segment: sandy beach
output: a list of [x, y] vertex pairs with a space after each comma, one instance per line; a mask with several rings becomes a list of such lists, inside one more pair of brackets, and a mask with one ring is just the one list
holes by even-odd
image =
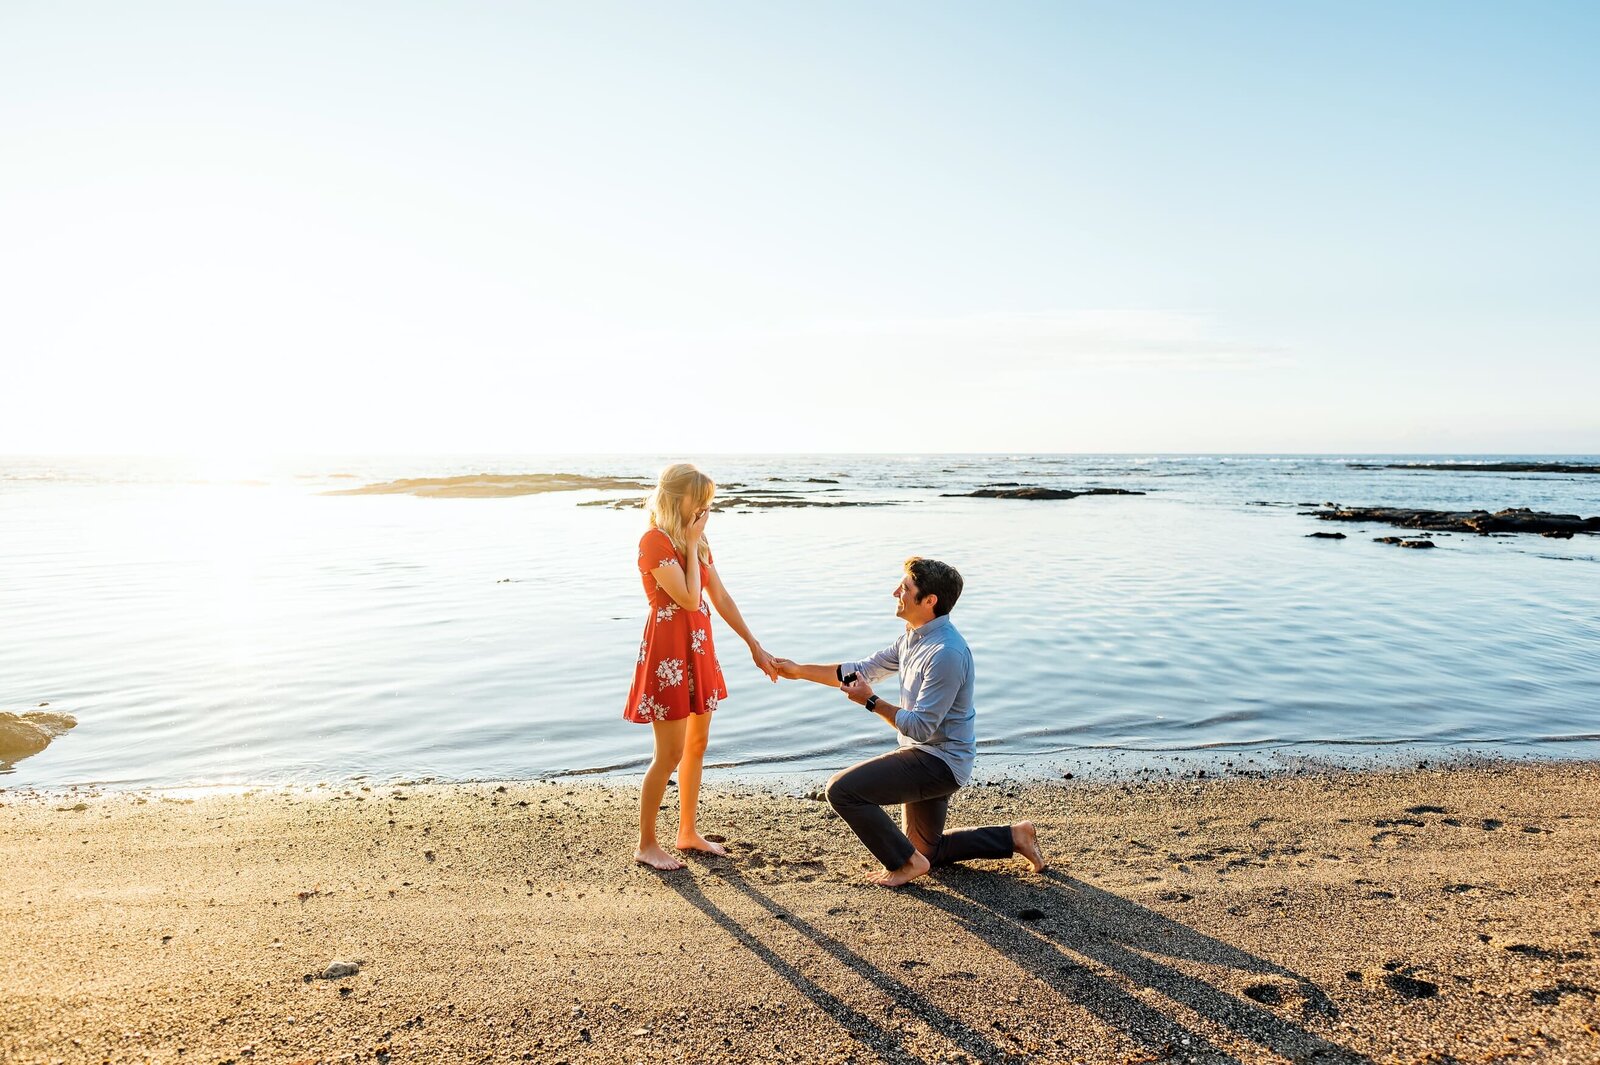
[[941, 871], [900, 892], [865, 886], [868, 857], [822, 801], [730, 785], [707, 792], [702, 827], [728, 837], [733, 858], [696, 860], [680, 874], [656, 875], [629, 862], [634, 792], [623, 786], [560, 782], [319, 788], [201, 796], [0, 793], [0, 922], [8, 962], [0, 976], [0, 1058], [8, 1062], [576, 1061], [1600, 1061], [1600, 766], [1569, 764], [1236, 779], [987, 784], [964, 791], [953, 808], [959, 823], [1034, 819], [1054, 866], [1035, 876], [1019, 861]]

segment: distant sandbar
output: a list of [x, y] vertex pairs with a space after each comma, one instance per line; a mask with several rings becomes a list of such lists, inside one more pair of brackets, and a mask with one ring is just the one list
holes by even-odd
[[359, 495], [404, 494], [436, 498], [495, 498], [578, 490], [648, 490], [653, 486], [639, 479], [600, 477], [566, 473], [534, 474], [481, 474], [433, 478], [410, 478], [365, 485], [357, 488], [329, 490], [324, 495]]

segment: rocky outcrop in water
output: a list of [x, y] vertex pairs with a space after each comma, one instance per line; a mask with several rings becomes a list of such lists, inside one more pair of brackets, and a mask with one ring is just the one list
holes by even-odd
[[16, 762], [43, 751], [51, 741], [76, 726], [77, 722], [71, 715], [37, 710], [22, 713], [0, 712], [0, 769], [8, 768]]
[[1349, 463], [1350, 468], [1361, 469], [1389, 469], [1432, 470], [1458, 472], [1524, 472], [1578, 474], [1600, 474], [1600, 466], [1543, 462], [1500, 462], [1496, 463], [1399, 463], [1375, 464]]
[[941, 493], [945, 497], [962, 497], [1037, 500], [1063, 500], [1086, 496], [1125, 495], [1145, 495], [1142, 491], [1106, 488], [1094, 488], [1082, 490], [1071, 490], [1009, 484], [996, 484], [965, 493]]
[[1470, 532], [1485, 535], [1497, 533], [1566, 534], [1579, 533], [1600, 533], [1600, 516], [1584, 518], [1577, 515], [1544, 513], [1525, 508], [1510, 508], [1491, 513], [1485, 510], [1451, 511], [1382, 507], [1337, 507], [1333, 509], [1303, 512], [1326, 521], [1357, 522], [1378, 522], [1408, 528], [1442, 531]]

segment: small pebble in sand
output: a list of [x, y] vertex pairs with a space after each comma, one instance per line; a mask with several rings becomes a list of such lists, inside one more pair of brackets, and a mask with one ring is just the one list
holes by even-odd
[[333, 960], [324, 970], [321, 975], [323, 979], [331, 980], [356, 975], [360, 970], [360, 962], [351, 960]]
[[1430, 998], [1436, 996], [1439, 990], [1438, 985], [1432, 982], [1392, 972], [1385, 977], [1385, 983], [1393, 990], [1405, 997], [1412, 998]]

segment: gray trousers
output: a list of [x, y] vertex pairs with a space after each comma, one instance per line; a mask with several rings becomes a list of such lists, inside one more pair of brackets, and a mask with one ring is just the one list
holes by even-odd
[[[960, 789], [949, 768], [939, 757], [915, 748], [903, 748], [857, 764], [833, 776], [825, 793], [830, 804], [887, 870], [895, 870], [909, 861], [914, 850], [923, 853], [934, 866], [978, 858], [1008, 858], [1014, 853], [1010, 825], [945, 831], [949, 797]], [[904, 833], [884, 810], [884, 805], [903, 804]]]

